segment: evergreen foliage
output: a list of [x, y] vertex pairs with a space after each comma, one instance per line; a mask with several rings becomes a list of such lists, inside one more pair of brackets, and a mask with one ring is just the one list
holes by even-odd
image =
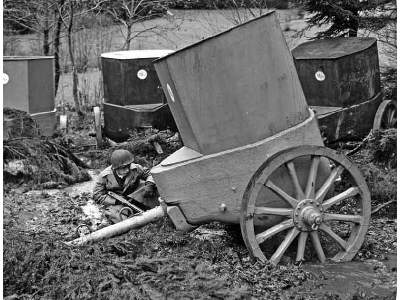
[[314, 26], [320, 27], [328, 24], [328, 28], [319, 32], [314, 38], [317, 39], [329, 37], [356, 36], [359, 29], [366, 29], [374, 31], [381, 29], [386, 26], [389, 22], [396, 21], [396, 14], [397, 12], [395, 0], [307, 0], [295, 0], [294, 2], [301, 6], [310, 16], [307, 21], [308, 25], [306, 30]]

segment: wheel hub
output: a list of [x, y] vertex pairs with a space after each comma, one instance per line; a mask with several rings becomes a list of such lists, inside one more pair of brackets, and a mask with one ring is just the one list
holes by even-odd
[[310, 231], [317, 230], [323, 219], [323, 214], [321, 204], [314, 199], [306, 199], [299, 202], [294, 210], [293, 215], [293, 220], [296, 227], [302, 231]]

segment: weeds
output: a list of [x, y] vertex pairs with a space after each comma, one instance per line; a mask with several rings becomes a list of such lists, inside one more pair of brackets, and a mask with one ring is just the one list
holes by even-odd
[[369, 139], [367, 147], [371, 153], [372, 161], [376, 163], [381, 164], [389, 168], [395, 168], [397, 161], [397, 131], [396, 127], [391, 129], [384, 130], [376, 132], [372, 135], [371, 139]]
[[[372, 209], [381, 204], [397, 199], [397, 171], [396, 167], [397, 157], [397, 133], [396, 129], [389, 129], [387, 130], [373, 133], [365, 145], [364, 149], [352, 157], [352, 159], [360, 169], [366, 181], [371, 193]], [[392, 217], [396, 215], [396, 202], [389, 206], [379, 212], [379, 216], [385, 216]]]

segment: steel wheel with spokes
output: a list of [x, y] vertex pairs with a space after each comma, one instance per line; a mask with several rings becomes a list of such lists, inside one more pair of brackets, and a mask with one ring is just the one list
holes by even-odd
[[247, 187], [242, 201], [241, 220], [241, 229], [243, 238], [252, 257], [265, 261], [269, 259], [273, 264], [278, 264], [284, 254], [295, 257], [296, 262], [311, 259], [315, 256], [323, 263], [328, 257], [334, 261], [348, 261], [353, 258], [363, 243], [369, 222], [371, 211], [369, 190], [362, 175], [351, 161], [344, 156], [329, 148], [318, 146], [300, 146], [283, 151], [269, 158], [256, 172], [251, 179]]

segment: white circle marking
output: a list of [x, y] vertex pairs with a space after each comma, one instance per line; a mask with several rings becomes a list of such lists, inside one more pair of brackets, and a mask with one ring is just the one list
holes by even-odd
[[324, 81], [326, 77], [324, 73], [320, 70], [315, 73], [315, 78], [319, 81]]
[[3, 74], [3, 85], [5, 85], [9, 82], [9, 78], [8, 74], [4, 73]]
[[143, 69], [139, 70], [137, 73], [137, 77], [142, 80], [146, 79], [147, 77], [147, 71]]

